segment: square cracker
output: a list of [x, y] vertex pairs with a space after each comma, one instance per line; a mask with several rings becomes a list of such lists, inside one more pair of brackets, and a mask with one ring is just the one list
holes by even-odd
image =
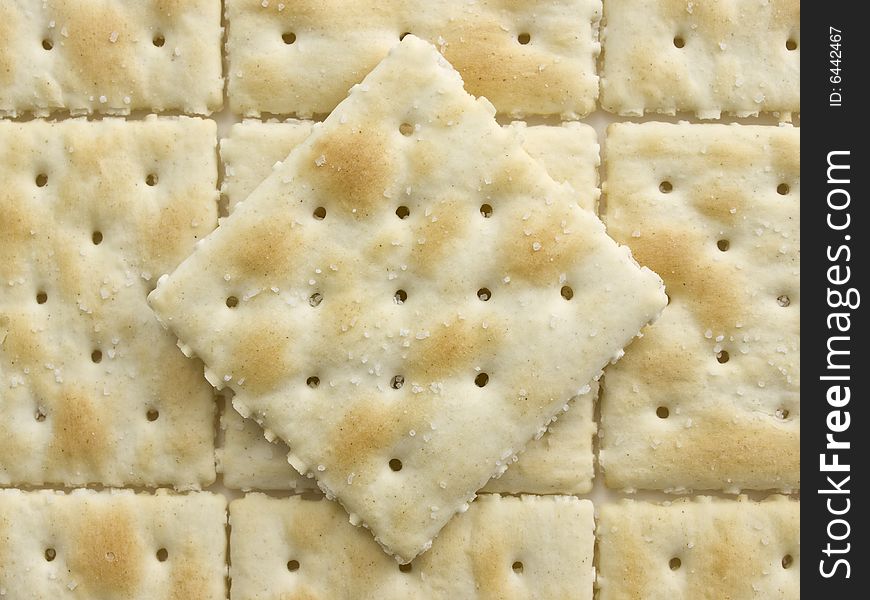
[[470, 94], [486, 96], [502, 113], [520, 116], [527, 114], [552, 114], [574, 119], [593, 111], [598, 93], [596, 59], [599, 51], [597, 28], [601, 13], [601, 0], [563, 0], [529, 3], [501, 0], [482, 2], [445, 0], [435, 3], [425, 0], [283, 0], [228, 0], [228, 96], [233, 112], [253, 117], [265, 113], [304, 116], [327, 114], [344, 99], [349, 88], [361, 80], [408, 31], [435, 44], [464, 77]]
[[230, 503], [232, 600], [276, 600], [287, 597], [344, 599], [367, 598], [394, 600], [444, 598], [567, 598], [592, 600], [593, 512], [590, 501], [569, 497], [518, 497], [480, 496], [463, 515], [450, 521], [429, 552], [402, 568], [381, 551], [368, 534], [347, 523], [345, 513], [333, 503], [323, 500], [310, 502], [297, 496], [281, 500], [255, 493]]
[[193, 250], [194, 243], [217, 226], [215, 122], [191, 118], [152, 118], [130, 123], [119, 119], [10, 122], [0, 121], [0, 214], [4, 215], [0, 236], [0, 428], [0, 485], [82, 484], [195, 487], [214, 481], [214, 406], [212, 388], [203, 380], [197, 364], [187, 361], [145, 303], [158, 275], [171, 270]]
[[775, 495], [762, 502], [753, 502], [741, 497], [736, 501], [699, 497], [692, 500], [684, 499], [664, 505], [628, 500], [601, 506], [597, 530], [599, 560], [597, 584], [600, 600], [633, 600], [639, 598], [667, 598], [693, 600], [699, 598], [727, 598], [733, 600], [753, 600], [757, 598], [791, 600], [800, 597], [800, 502]]
[[800, 129], [785, 127], [648, 123], [612, 125], [607, 140], [604, 186], [608, 232], [618, 241], [630, 245], [638, 260], [656, 270], [665, 281], [670, 301], [659, 320], [630, 348], [623, 360], [606, 371], [601, 414], [601, 462], [608, 486], [620, 488], [689, 489], [800, 489]]
[[68, 494], [48, 490], [29, 492], [8, 489], [0, 491], [0, 597], [13, 599], [128, 600], [172, 600], [176, 599], [221, 600], [226, 599], [226, 500], [221, 496], [208, 493], [196, 493], [180, 496], [158, 491], [156, 495], [135, 494], [130, 490], [105, 491], [75, 490]]
[[622, 115], [639, 116], [647, 112], [667, 113], [692, 112], [703, 118], [718, 118], [723, 112], [740, 116], [756, 115], [760, 112], [778, 112], [788, 121], [791, 112], [800, 112], [800, 0], [732, 0], [725, 2], [689, 0], [608, 0], [605, 5], [602, 33], [603, 54], [601, 78], [601, 101], [603, 109]]
[[75, 114], [129, 114], [131, 110], [162, 111], [208, 114], [220, 108], [223, 103], [221, 2], [217, 0], [138, 0], [134, 2], [108, 2], [104, 0], [4, 0], [0, 5], [0, 116], [15, 116], [26, 112], [41, 116], [61, 110]]
[[[409, 35], [299, 147], [170, 277], [163, 278], [149, 299], [158, 316], [181, 338], [185, 351], [203, 358], [209, 381], [234, 389], [234, 406], [290, 445], [290, 461], [300, 473], [313, 473], [324, 491], [339, 498], [355, 523], [367, 524], [384, 547], [407, 562], [426, 548], [443, 525], [562, 409], [572, 397], [590, 393], [589, 383], [666, 303], [660, 278], [634, 263], [627, 248], [615, 245], [597, 218], [578, 206], [571, 186], [556, 184], [519, 145], [514, 134], [497, 126], [492, 106], [465, 93], [458, 73], [427, 43]], [[578, 358], [569, 369], [563, 364], [566, 351]]]

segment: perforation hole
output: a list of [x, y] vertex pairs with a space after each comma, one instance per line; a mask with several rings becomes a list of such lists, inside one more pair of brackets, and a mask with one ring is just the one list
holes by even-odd
[[47, 38], [42, 40], [42, 46], [44, 50], [49, 51], [53, 49], [53, 41]]
[[319, 306], [323, 300], [323, 296], [320, 292], [316, 292], [309, 297], [309, 302], [310, 306], [315, 307]]
[[790, 186], [786, 183], [780, 183], [777, 187], [777, 193], [780, 195], [785, 195], [789, 194], [790, 190]]
[[531, 39], [530, 33], [524, 32], [518, 35], [517, 39], [518, 43], [522, 45], [526, 45], [530, 43]]
[[491, 217], [493, 213], [493, 209], [491, 205], [487, 204], [483, 204], [480, 208], [480, 212], [483, 217], [485, 218], [489, 218]]
[[165, 37], [161, 34], [157, 34], [153, 37], [152, 42], [155, 47], [163, 47], [165, 43]]
[[777, 298], [777, 303], [778, 303], [780, 307], [786, 307], [790, 306], [791, 300], [790, 302], [790, 297], [787, 295], [782, 295]]
[[321, 206], [322, 207], [317, 207], [313, 212], [313, 217], [317, 220], [323, 220], [326, 216], [326, 210], [325, 208]]
[[50, 547], [45, 550], [44, 555], [46, 561], [51, 562], [56, 559], [56, 550]]
[[37, 422], [44, 422], [46, 419], [46, 414], [42, 408], [38, 407], [35, 413], [34, 417]]
[[95, 245], [100, 245], [103, 240], [103, 234], [99, 231], [94, 231], [92, 234], [92, 243]]
[[567, 301], [571, 301], [574, 296], [574, 291], [570, 286], [566, 285], [561, 288], [560, 292], [561, 296]]
[[400, 125], [399, 130], [402, 135], [407, 137], [413, 134], [415, 129], [413, 125], [405, 122]]
[[665, 194], [669, 193], [673, 191], [673, 184], [669, 181], [665, 180], [665, 181], [660, 182], [659, 188], [660, 192]]
[[724, 252], [729, 250], [730, 246], [730, 241], [726, 239], [721, 239], [717, 241], [717, 247], [720, 251]]
[[394, 297], [396, 303], [401, 305], [407, 300], [408, 296], [405, 290], [400, 289], [395, 292]]
[[790, 554], [786, 554], [782, 559], [781, 564], [784, 569], [788, 569], [792, 566], [794, 561], [793, 558]]
[[400, 564], [399, 567], [400, 572], [405, 573], [409, 573], [413, 570], [411, 562], [406, 564]]
[[402, 388], [404, 384], [404, 377], [401, 375], [396, 375], [391, 379], [390, 383], [390, 387], [397, 390]]
[[478, 387], [482, 388], [487, 385], [489, 381], [489, 377], [487, 373], [479, 373], [475, 378], [474, 382]]
[[775, 414], [776, 418], [780, 420], [785, 420], [789, 417], [790, 413], [791, 412], [787, 409], [783, 408], [780, 408], [776, 409]]
[[297, 571], [300, 567], [300, 564], [298, 560], [293, 559], [287, 562], [287, 567], [288, 571], [293, 572]]
[[395, 472], [398, 472], [402, 470], [403, 466], [402, 462], [398, 459], [394, 458], [389, 460], [389, 465], [390, 469]]
[[160, 548], [156, 553], [156, 558], [161, 562], [165, 562], [168, 558], [168, 552], [166, 548]]
[[152, 422], [156, 421], [159, 417], [159, 411], [155, 409], [149, 409], [146, 413], [146, 417], [149, 422]]
[[156, 173], [149, 173], [146, 177], [145, 181], [148, 186], [154, 186], [158, 183], [159, 179]]
[[35, 177], [35, 182], [38, 187], [44, 187], [46, 186], [48, 182], [48, 178], [46, 174], [44, 173], [40, 173]]
[[96, 363], [100, 363], [102, 360], [103, 356], [101, 350], [97, 349], [94, 349], [91, 354], [91, 358], [92, 362]]
[[400, 34], [399, 39], [400, 41], [404, 40], [406, 36], [411, 35], [411, 32], [406, 31]]
[[717, 361], [721, 364], [725, 364], [726, 363], [730, 360], [730, 356], [728, 352], [724, 350], [722, 350], [716, 354]]
[[680, 49], [684, 47], [685, 45], [685, 39], [681, 36], [675, 36], [673, 40], [673, 43], [675, 47]]
[[674, 557], [669, 560], [669, 568], [673, 571], [679, 570], [681, 567], [681, 559], [677, 557]]
[[524, 570], [524, 566], [522, 562], [520, 561], [516, 561], [512, 564], [512, 568], [513, 572], [518, 574], [522, 574]]
[[306, 379], [306, 384], [308, 387], [313, 389], [318, 387], [320, 385], [320, 381], [319, 377], [315, 376], [311, 376]]
[[798, 45], [796, 40], [789, 38], [786, 42], [786, 49], [789, 51], [793, 51], [797, 49]]
[[47, 301], [47, 293], [43, 291], [39, 291], [36, 296], [36, 300], [38, 304], [45, 304]]
[[282, 38], [283, 42], [287, 45], [291, 45], [295, 43], [297, 39], [296, 33], [292, 32], [286, 32], [282, 34]]
[[478, 299], [485, 302], [490, 300], [492, 296], [491, 291], [487, 288], [483, 287], [477, 291], [477, 295]]
[[395, 212], [398, 217], [403, 220], [409, 217], [410, 211], [407, 206], [402, 205], [397, 208]]
[[661, 419], [667, 419], [669, 416], [669, 410], [667, 407], [663, 406], [659, 406], [656, 410], [656, 415]]
[[235, 296], [231, 296], [227, 297], [225, 302], [227, 307], [230, 308], [234, 308], [238, 306], [239, 302], [238, 298]]

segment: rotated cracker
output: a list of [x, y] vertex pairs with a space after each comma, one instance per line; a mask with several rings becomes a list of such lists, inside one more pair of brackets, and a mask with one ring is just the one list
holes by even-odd
[[64, 598], [80, 600], [171, 600], [182, 598], [223, 600], [226, 596], [226, 500], [221, 496], [203, 492], [177, 496], [158, 491], [157, 495], [135, 494], [129, 490], [107, 491], [75, 490], [68, 494], [52, 491], [25, 492], [8, 489], [0, 491], [0, 597], [45, 599]]
[[698, 598], [728, 598], [732, 600], [778, 599], [789, 600], [800, 597], [800, 502], [775, 495], [762, 502], [752, 502], [742, 497], [735, 501], [703, 497], [660, 505], [628, 500], [601, 506], [597, 530], [599, 559], [597, 584], [600, 600], [633, 600], [639, 598], [668, 598], [692, 600]]
[[[408, 561], [424, 549], [442, 526], [576, 395], [590, 392], [590, 382], [646, 322], [656, 317], [666, 301], [658, 276], [635, 265], [627, 249], [616, 246], [595, 217], [579, 207], [571, 187], [554, 183], [494, 119], [491, 104], [465, 94], [459, 77], [431, 46], [410, 35], [295, 152], [150, 296], [153, 308], [184, 342], [186, 351], [204, 358], [208, 380], [235, 390], [234, 407], [288, 443], [294, 468], [317, 477], [321, 488], [340, 499], [355, 522], [368, 524], [384, 547]], [[574, 287], [571, 301], [560, 295], [564, 286]], [[480, 212], [484, 203], [493, 207], [489, 219]], [[396, 301], [397, 289], [408, 295], [403, 304]], [[565, 354], [577, 359], [566, 367]], [[306, 382], [317, 376], [317, 388]]]
[[607, 139], [605, 195], [608, 231], [617, 240], [630, 245], [638, 260], [656, 270], [665, 280], [670, 302], [659, 320], [633, 345], [622, 361], [607, 370], [602, 406], [601, 462], [608, 486], [621, 488], [694, 489], [798, 489], [800, 485], [800, 130], [791, 127], [649, 124], [613, 124]]
[[200, 367], [184, 358], [145, 302], [159, 275], [172, 269], [192, 251], [195, 242], [217, 226], [215, 123], [184, 117], [127, 122], [120, 119], [16, 122], [0, 121], [0, 212], [3, 216], [0, 241], [0, 412], [0, 485], [83, 484], [196, 487], [215, 480], [213, 430], [214, 406], [211, 387], [201, 378]]
[[520, 116], [527, 114], [556, 114], [571, 119], [592, 112], [599, 91], [595, 62], [599, 51], [597, 28], [601, 13], [601, 0], [560, 0], [544, 3], [521, 3], [505, 0], [480, 3], [463, 0], [444, 0], [435, 4], [424, 0], [360, 0], [350, 3], [339, 0], [295, 0], [286, 2], [254, 0], [228, 0], [228, 92], [231, 110], [249, 117], [263, 113], [300, 115], [327, 114], [344, 99], [349, 88], [363, 79], [408, 31], [437, 45], [443, 54], [461, 72], [471, 94], [488, 97], [500, 112]]
[[428, 552], [402, 568], [380, 550], [369, 535], [347, 523], [345, 514], [336, 504], [325, 501], [307, 501], [298, 496], [282, 499], [253, 494], [230, 503], [232, 600], [275, 600], [292, 597], [344, 599], [371, 598], [394, 600], [444, 598], [570, 598], [579, 600], [592, 599], [593, 515], [591, 502], [570, 497], [518, 497], [480, 496], [465, 513], [451, 521]]
[[601, 101], [603, 109], [622, 115], [638, 116], [648, 112], [668, 113], [692, 112], [703, 118], [718, 118], [722, 112], [741, 116], [756, 115], [760, 112], [779, 112], [787, 119], [791, 112], [800, 112], [800, 0], [730, 0], [726, 2], [708, 2], [691, 0], [607, 0], [602, 29], [603, 55], [601, 81]]
[[221, 108], [223, 100], [221, 4], [220, 0], [139, 0], [135, 2], [107, 2], [103, 0], [4, 0], [0, 5], [0, 116], [15, 116], [24, 112], [44, 116], [59, 109], [74, 114], [129, 114], [131, 110], [164, 111], [173, 110], [187, 113], [208, 114]]

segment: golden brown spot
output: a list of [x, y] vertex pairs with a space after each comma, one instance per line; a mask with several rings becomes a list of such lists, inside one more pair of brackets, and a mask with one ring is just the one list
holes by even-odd
[[731, 224], [743, 219], [744, 215], [746, 190], [739, 180], [729, 180], [718, 177], [703, 181], [696, 185], [691, 196], [691, 202], [694, 207], [707, 218], [714, 220], [721, 224]]
[[246, 219], [245, 227], [226, 228], [222, 243], [224, 248], [229, 249], [228, 256], [235, 276], [246, 278], [253, 278], [264, 284], [276, 283], [286, 279], [293, 274], [296, 264], [296, 258], [301, 251], [301, 233], [293, 227], [290, 213], [282, 213], [278, 215], [243, 215]]
[[440, 266], [444, 268], [449, 268], [449, 262], [444, 260], [453, 252], [460, 252], [465, 230], [473, 215], [474, 207], [466, 206], [454, 200], [448, 200], [440, 203], [433, 208], [430, 215], [423, 217], [421, 224], [416, 230], [412, 243], [411, 254], [415, 269], [430, 274]]
[[64, 554], [73, 579], [79, 583], [84, 595], [97, 596], [110, 595], [132, 597], [139, 592], [142, 577], [141, 566], [144, 549], [135, 525], [138, 518], [130, 509], [118, 502], [112, 501], [110, 506], [100, 503], [91, 503], [90, 507], [70, 520], [76, 523], [70, 537], [70, 542]]
[[[180, 258], [185, 257], [192, 249], [196, 241], [199, 228], [192, 225], [193, 221], [208, 227], [209, 222], [215, 227], [217, 215], [216, 205], [191, 201], [194, 198], [202, 197], [201, 191], [192, 186], [175, 193], [161, 201], [161, 205], [154, 207], [155, 214], [143, 215], [142, 219], [147, 220], [148, 226], [143, 228], [144, 243], [142, 258], [144, 267], [157, 275], [169, 272], [177, 266]], [[261, 241], [256, 239], [254, 244]], [[239, 251], [244, 252], [240, 247]]]
[[267, 324], [241, 329], [229, 355], [236, 358], [238, 368], [234, 374], [236, 382], [243, 378], [242, 389], [252, 393], [265, 393], [275, 390], [284, 380], [295, 375], [296, 370], [290, 358], [289, 350], [294, 341], [287, 332]]
[[472, 379], [474, 375], [474, 369], [483, 358], [495, 355], [506, 334], [504, 327], [499, 323], [487, 321], [487, 329], [483, 328], [480, 322], [454, 321], [449, 327], [439, 324], [432, 327], [428, 338], [413, 341], [408, 354], [406, 380], [413, 381], [421, 380], [422, 385], [439, 381], [452, 375], [465, 372]]
[[500, 532], [496, 532], [496, 528], [489, 528], [485, 534], [471, 537], [471, 545], [469, 552], [473, 577], [482, 598], [511, 598], [516, 597], [511, 593], [511, 587], [508, 582], [512, 560], [512, 556], [508, 556], [507, 551], [513, 547], [508, 536]]
[[88, 465], [91, 472], [100, 472], [106, 461], [112, 459], [111, 425], [105, 416], [106, 412], [87, 396], [83, 391], [65, 389], [53, 406], [49, 416], [53, 429], [53, 437], [49, 447], [48, 460], [64, 465]]
[[167, 564], [171, 567], [170, 582], [170, 593], [169, 600], [188, 600], [196, 598], [206, 598], [210, 596], [210, 592], [215, 586], [210, 576], [210, 566], [204, 558], [201, 550], [192, 540], [188, 540], [181, 546], [176, 546], [168, 556]]

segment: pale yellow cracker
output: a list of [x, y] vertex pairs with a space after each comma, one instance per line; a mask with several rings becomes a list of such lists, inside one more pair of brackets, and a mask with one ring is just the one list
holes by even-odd
[[487, 96], [501, 113], [519, 116], [527, 114], [554, 114], [573, 119], [593, 111], [599, 90], [595, 63], [599, 51], [597, 28], [601, 13], [601, 0], [557, 0], [544, 3], [524, 3], [511, 0], [476, 2], [445, 0], [435, 3], [424, 0], [283, 0], [228, 0], [228, 92], [231, 110], [249, 117], [266, 113], [305, 116], [329, 113], [346, 95], [351, 86], [361, 81], [400, 39], [410, 32], [435, 44], [461, 73], [471, 94]]
[[221, 54], [222, 33], [220, 0], [140, 0], [128, 2], [108, 2], [104, 0], [4, 0], [0, 5], [0, 117], [29, 113], [43, 116], [55, 111], [67, 111], [73, 115], [97, 113], [125, 115], [136, 109], [154, 112], [173, 111], [196, 114], [208, 114], [222, 107], [223, 84]]
[[603, 48], [601, 83], [601, 102], [604, 109], [622, 115], [638, 116], [648, 112], [664, 113], [691, 112], [702, 118], [718, 118], [722, 113], [747, 116], [774, 111], [787, 120], [790, 114], [800, 112], [800, 0], [731, 0], [715, 1], [693, 0], [609, 0], [605, 3], [601, 37]]
[[323, 500], [305, 500], [298, 496], [278, 500], [256, 493], [230, 504], [232, 600], [277, 600], [285, 598], [327, 598], [338, 600], [373, 598], [384, 600], [430, 600], [434, 598], [592, 599], [593, 513], [590, 501], [569, 497], [518, 497], [480, 496], [464, 514], [452, 520], [437, 539], [431, 551], [402, 567], [382, 552], [369, 535], [347, 523], [345, 514], [336, 504]]
[[355, 523], [365, 523], [388, 550], [407, 561], [426, 548], [443, 525], [495, 474], [579, 394], [578, 402], [591, 402], [589, 383], [607, 362], [618, 357], [643, 324], [655, 318], [666, 302], [659, 277], [634, 263], [627, 249], [608, 239], [599, 220], [579, 206], [570, 186], [556, 184], [520, 146], [514, 133], [497, 126], [491, 104], [465, 94], [459, 76], [431, 45], [409, 35], [222, 225], [150, 296], [153, 308], [181, 339], [185, 350], [205, 360], [209, 381], [235, 390], [234, 407], [288, 443], [294, 468], [316, 477], [321, 488], [340, 499]]
[[75, 490], [68, 494], [51, 491], [25, 492], [7, 489], [0, 491], [0, 597], [12, 600], [175, 600], [179, 599], [222, 600], [227, 597], [226, 574], [226, 501], [222, 496], [207, 493], [172, 495], [159, 490], [156, 495], [135, 494], [130, 490], [105, 491]]
[[700, 598], [742, 600], [792, 600], [800, 597], [800, 502], [775, 495], [762, 502], [752, 502], [741, 496], [737, 501], [699, 497], [692, 500], [684, 499], [664, 505], [628, 500], [601, 506], [596, 535], [598, 539], [598, 599], [603, 600], [669, 599], [678, 600], [694, 600]]
[[198, 119], [152, 117], [135, 123], [117, 119], [14, 122], [0, 121], [0, 283], [0, 481], [1, 485], [84, 484], [197, 487], [215, 480], [212, 388], [202, 379], [201, 366], [186, 360], [145, 302], [159, 275], [173, 269], [217, 223], [215, 123]]
[[608, 232], [618, 241], [630, 245], [638, 260], [656, 270], [664, 278], [670, 301], [662, 316], [627, 352], [623, 360], [606, 371], [602, 403], [601, 460], [608, 486], [633, 489], [717, 489], [735, 492], [744, 489], [794, 490], [800, 488], [800, 129], [785, 127], [648, 124], [613, 124], [606, 142], [604, 186]]

